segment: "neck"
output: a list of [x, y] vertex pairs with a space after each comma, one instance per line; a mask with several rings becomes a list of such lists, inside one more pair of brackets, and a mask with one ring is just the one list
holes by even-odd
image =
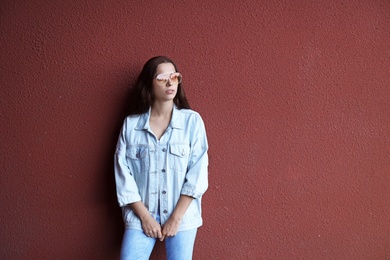
[[170, 117], [172, 113], [174, 103], [173, 104], [173, 101], [169, 102], [154, 102], [151, 109], [151, 116], [164, 117]]

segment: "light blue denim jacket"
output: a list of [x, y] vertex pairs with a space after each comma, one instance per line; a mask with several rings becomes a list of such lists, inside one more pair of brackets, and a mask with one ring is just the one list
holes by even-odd
[[204, 124], [200, 116], [197, 112], [187, 109], [178, 109], [174, 106], [170, 124], [160, 140], [155, 137], [149, 125], [150, 111], [141, 115], [128, 116], [124, 121], [117, 144], [115, 155], [115, 176], [118, 202], [121, 207], [126, 228], [142, 230], [140, 219], [135, 214], [128, 204], [141, 200], [155, 219], [159, 210], [161, 226], [165, 223], [172, 213], [181, 194], [190, 196], [194, 198], [182, 219], [179, 229], [181, 231], [196, 228], [202, 225], [201, 208], [201, 199], [208, 186], [208, 144]]

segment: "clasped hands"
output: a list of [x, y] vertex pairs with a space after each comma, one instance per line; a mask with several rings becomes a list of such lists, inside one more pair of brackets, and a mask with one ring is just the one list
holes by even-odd
[[175, 236], [178, 230], [180, 224], [180, 220], [176, 220], [172, 218], [170, 218], [166, 221], [164, 225], [162, 226], [151, 216], [148, 217], [142, 221], [142, 228], [146, 236], [153, 238], [157, 238], [161, 241], [168, 237], [172, 237]]

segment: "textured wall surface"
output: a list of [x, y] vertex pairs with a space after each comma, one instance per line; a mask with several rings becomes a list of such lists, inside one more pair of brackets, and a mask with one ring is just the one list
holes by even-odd
[[[192, 107], [201, 113], [206, 124], [210, 146], [210, 187], [204, 198], [204, 225], [199, 231], [193, 259], [390, 259], [390, 253], [390, 23], [390, 4], [389, 0], [323, 1], [262, 1], [252, 0], [230, 1], [94, 1], [90, 0], [14, 1], [5, 0], [0, 3], [0, 72], [1, 78], [0, 101], [0, 167], [0, 259], [118, 259], [123, 228], [120, 210], [116, 203], [113, 169], [113, 154], [118, 133], [126, 111], [129, 89], [147, 58], [164, 53], [176, 60], [184, 78], [185, 89]], [[153, 254], [153, 259], [164, 259], [163, 245], [159, 244]]]

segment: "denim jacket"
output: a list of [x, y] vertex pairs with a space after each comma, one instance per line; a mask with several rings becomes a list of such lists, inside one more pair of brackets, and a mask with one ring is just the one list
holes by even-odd
[[117, 196], [119, 204], [122, 208], [123, 218], [126, 228], [142, 230], [141, 222], [128, 204], [138, 201], [142, 201], [154, 219], [159, 213], [161, 226], [167, 221], [175, 207], [180, 195], [186, 195], [194, 198], [182, 219], [179, 229], [181, 231], [196, 228], [202, 225], [201, 208], [201, 199], [208, 186], [208, 144], [204, 124], [199, 114], [189, 109], [179, 109], [174, 105], [171, 121], [163, 136], [158, 140], [153, 134], [149, 124], [150, 112], [140, 115], [128, 116], [124, 121], [117, 144], [115, 155], [115, 173]]

